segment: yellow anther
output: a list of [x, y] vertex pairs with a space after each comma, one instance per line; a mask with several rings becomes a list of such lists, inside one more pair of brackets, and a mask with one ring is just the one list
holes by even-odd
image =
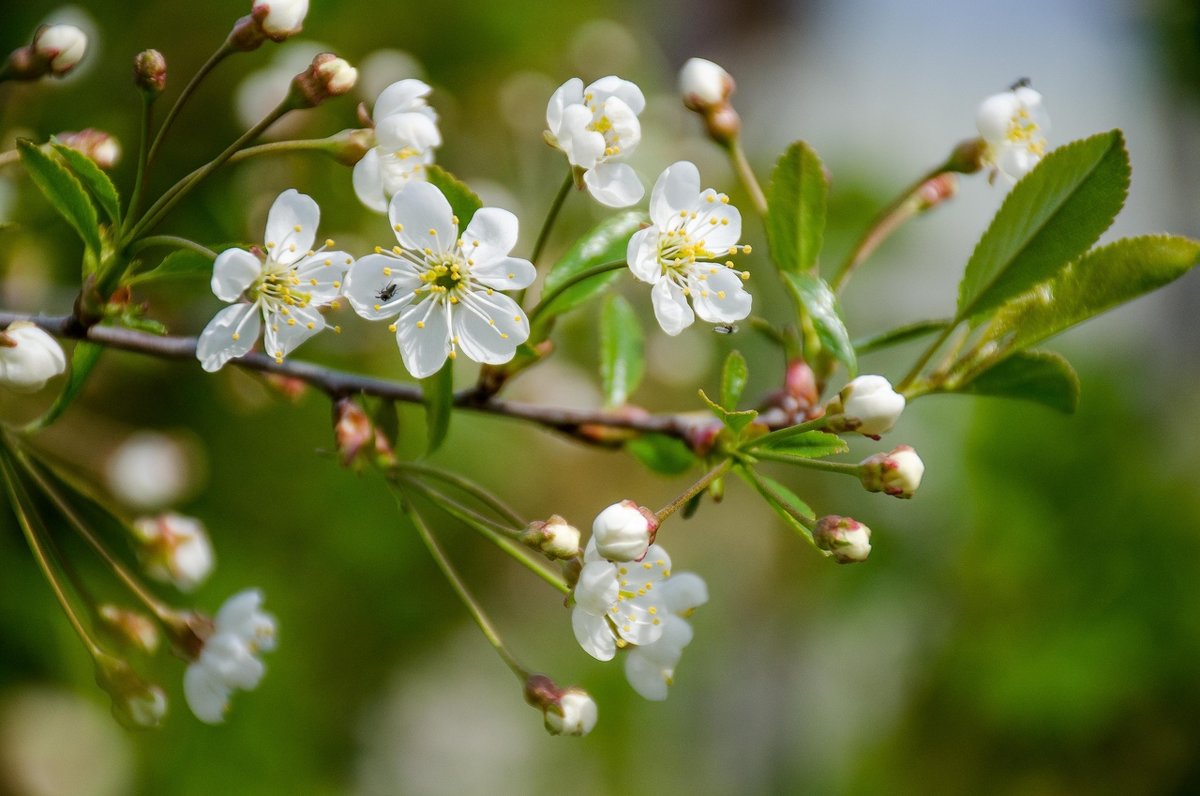
[[709, 291], [705, 290], [701, 292], [701, 297], [704, 298], [708, 298], [709, 294]]
[[283, 356], [281, 353], [277, 353], [275, 357], [275, 362], [278, 364], [282, 364], [283, 360]]
[[726, 268], [730, 268], [731, 269], [735, 267], [735, 264], [731, 261], [726, 261], [724, 264]]
[[432, 255], [433, 253], [432, 249], [428, 247], [424, 248], [423, 253], [427, 255]]
[[746, 271], [742, 271], [740, 275], [743, 281], [747, 281], [750, 277], [750, 272]]
[[312, 322], [308, 322], [305, 327], [311, 330], [315, 328], [315, 324]]
[[333, 247], [335, 244], [334, 240], [331, 238], [327, 238], [323, 244], [327, 247]]
[[657, 614], [657, 608], [656, 606], [652, 606], [646, 611], [652, 616]]
[[509, 339], [509, 335], [506, 333], [501, 333], [500, 335], [502, 339]]
[[720, 220], [720, 224], [723, 225], [728, 225], [729, 223], [729, 219], [723, 216]]
[[268, 242], [267, 241], [266, 246], [268, 250], [273, 249], [274, 249], [276, 245], [275, 242]]
[[232, 334], [232, 340], [236, 341], [240, 339], [240, 335], [237, 331]]
[[395, 224], [393, 227], [394, 231], [398, 233], [398, 232], [402, 231], [402, 225], [400, 224]]
[[716, 201], [716, 196], [711, 194], [707, 196], [706, 195], [706, 200], [708, 203], [712, 203]]
[[[340, 281], [334, 281], [332, 282], [332, 286], [336, 289], [340, 289], [341, 285]], [[315, 279], [314, 282], [315, 284]]]
[[657, 618], [656, 618], [652, 620], [652, 624], [656, 626], [661, 624], [661, 620]]
[[644, 569], [648, 570], [652, 569], [653, 565], [652, 563], [647, 561], [647, 562], [642, 563], [644, 564], [642, 565]]
[[293, 327], [297, 324], [295, 318], [288, 318], [287, 323], [288, 327]]
[[744, 245], [742, 248], [743, 253], [746, 254], [750, 254], [752, 251], [752, 247], [749, 245]]
[[455, 296], [450, 296], [449, 300], [451, 304], [457, 304], [459, 299]]
[[513, 317], [513, 321], [516, 322], [520, 322], [521, 320], [521, 316], [519, 315], [514, 315]]
[[402, 253], [402, 248], [397, 245], [392, 247], [392, 252], [397, 255], [403, 254]]
[[319, 282], [316, 278], [309, 279], [311, 287], [312, 286], [318, 286]]
[[[381, 246], [375, 246], [374, 249], [374, 253], [379, 254], [381, 254], [383, 250]], [[327, 261], [327, 265], [332, 264]]]
[[376, 311], [380, 311], [381, 309], [381, 305], [377, 303], [373, 305], [374, 310]]
[[340, 325], [336, 325], [332, 328], [335, 334], [339, 334], [342, 332], [342, 328]]
[[724, 291], [719, 291], [718, 290], [717, 295], [719, 299], [725, 299], [726, 297], [726, 292]]
[[486, 295], [490, 296], [494, 294], [494, 290], [490, 287], [486, 289]]
[[424, 321], [418, 321], [416, 324], [416, 328], [420, 329], [424, 329], [425, 325]]
[[720, 201], [724, 204], [728, 204], [730, 200], [728, 196], [721, 193], [720, 197]]
[[384, 267], [382, 270], [382, 274], [386, 277], [390, 277], [392, 274], [392, 269], [389, 267]]
[[395, 333], [397, 331], [397, 327], [396, 323], [392, 323], [387, 327], [389, 332]]
[[438, 234], [437, 233], [436, 229], [432, 228], [428, 229], [428, 234], [432, 236], [436, 236]]
[[336, 310], [340, 309], [341, 303], [337, 300], [332, 300], [329, 305], [331, 309]]
[[515, 273], [509, 273], [508, 276], [509, 279], [515, 279]]
[[452, 348], [448, 355], [451, 360], [457, 359], [456, 358], [457, 354], [455, 350], [453, 349]]
[[473, 247], [479, 247], [480, 245], [480, 241], [475, 239], [472, 243]]
[[[323, 261], [323, 265], [327, 267], [333, 265], [332, 259], [327, 258]], [[376, 247], [376, 254], [380, 251], [379, 247]]]
[[452, 215], [451, 219], [453, 224], [456, 226], [459, 224], [459, 219], [456, 215]]
[[488, 321], [489, 325], [491, 326], [495, 326], [495, 322], [494, 319], [489, 318]]

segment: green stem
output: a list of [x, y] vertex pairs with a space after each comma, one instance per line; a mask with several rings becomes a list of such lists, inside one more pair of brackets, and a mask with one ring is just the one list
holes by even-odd
[[524, 528], [529, 524], [514, 510], [497, 497], [463, 476], [434, 466], [413, 462], [398, 461], [392, 467], [436, 479], [453, 486], [467, 493], [510, 522], [517, 528]]
[[153, 110], [155, 97], [150, 94], [143, 92], [142, 112], [138, 156], [138, 162], [133, 194], [126, 209], [126, 216], [122, 226], [122, 234], [136, 217], [143, 198], [148, 180], [149, 170], [149, 157], [150, 139], [153, 120]]
[[745, 445], [744, 450], [752, 455], [758, 455], [755, 451], [760, 446], [783, 439], [810, 431], [824, 429], [828, 424], [830, 419], [827, 415], [812, 420], [790, 426], [777, 430], [756, 438]]
[[913, 383], [929, 360], [940, 346], [947, 340], [957, 327], [960, 322], [957, 318], [946, 326], [934, 341], [925, 350], [902, 380], [896, 385], [895, 390], [900, 393], [904, 393], [907, 388]]
[[148, 166], [152, 164], [167, 135], [185, 104], [207, 75], [226, 57], [237, 51], [227, 38], [192, 77], [168, 112], [151, 145], [146, 159]]
[[625, 258], [591, 267], [572, 276], [569, 280], [542, 296], [539, 301], [529, 313], [530, 325], [556, 299], [569, 289], [582, 282], [602, 274], [628, 267]]
[[727, 145], [726, 149], [736, 173], [750, 197], [751, 201], [759, 215], [765, 218], [768, 212], [768, 204], [764, 193], [757, 179], [741, 145], [740, 138], [735, 138]]
[[789, 500], [779, 493], [773, 486], [750, 467], [743, 466], [738, 468], [735, 472], [761, 492], [771, 496], [773, 504], [785, 512], [790, 517], [810, 532], [815, 528], [816, 524], [815, 520], [797, 511]]
[[733, 459], [727, 459], [703, 476], [683, 493], [656, 513], [656, 518], [660, 524], [694, 497], [707, 488], [711, 483], [719, 478], [729, 470], [733, 463]]
[[562, 207], [574, 184], [574, 176], [570, 170], [556, 195], [543, 222], [530, 257], [532, 263], [536, 264], [548, 240], [553, 227]]
[[272, 142], [245, 148], [235, 153], [229, 160], [231, 164], [262, 155], [295, 153], [313, 151], [321, 152], [330, 150], [334, 145], [331, 137], [317, 139], [301, 139]]
[[850, 475], [859, 477], [860, 465], [854, 464], [793, 456], [773, 451], [760, 449], [752, 452], [751, 456], [757, 459], [796, 465], [807, 468]]
[[420, 515], [413, 507], [401, 499], [401, 506], [411, 521], [435, 562], [496, 652], [523, 684], [532, 674], [523, 667], [507, 648], [480, 605], [472, 595], [452, 565]]
[[131, 256], [145, 249], [157, 246], [169, 247], [177, 249], [187, 249], [202, 255], [211, 260], [215, 260], [217, 256], [216, 252], [198, 243], [182, 237], [166, 235], [143, 237], [130, 245], [129, 252]]

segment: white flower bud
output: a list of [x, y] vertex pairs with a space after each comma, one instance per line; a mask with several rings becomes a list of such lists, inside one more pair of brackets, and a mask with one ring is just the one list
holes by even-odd
[[596, 703], [584, 690], [573, 687], [563, 690], [557, 702], [547, 706], [545, 710], [545, 725], [548, 732], [554, 735], [584, 736], [590, 732], [596, 724], [598, 711]]
[[301, 32], [309, 4], [308, 0], [254, 0], [251, 14], [259, 23], [263, 32], [274, 41], [282, 41]]
[[334, 58], [321, 64], [317, 71], [326, 81], [326, 85], [330, 95], [335, 96], [343, 94], [351, 90], [357, 81], [358, 71], [342, 58]]
[[129, 695], [126, 699], [123, 707], [128, 718], [136, 727], [150, 728], [159, 726], [167, 713], [168, 703], [163, 689], [156, 685], [147, 685], [143, 690]]
[[0, 334], [0, 386], [19, 392], [34, 392], [41, 389], [49, 379], [64, 372], [66, 368], [66, 359], [61, 347], [53, 337], [32, 323], [17, 320]]
[[288, 94], [294, 107], [314, 107], [332, 98], [346, 93], [352, 89], [357, 79], [357, 70], [344, 60], [332, 53], [322, 52], [314, 57], [309, 68], [294, 77]]
[[522, 535], [521, 540], [526, 545], [543, 553], [551, 559], [571, 559], [580, 554], [581, 532], [559, 515], [552, 515], [547, 521], [532, 522]]
[[592, 532], [597, 551], [601, 557], [613, 561], [631, 561], [641, 558], [653, 541], [658, 524], [651, 513], [628, 499], [605, 508], [595, 519]]
[[836, 430], [852, 430], [868, 436], [878, 436], [892, 429], [899, 418], [906, 404], [905, 397], [894, 391], [886, 378], [876, 375], [858, 376], [844, 387], [830, 409], [835, 414], [841, 414], [843, 418], [831, 424]]
[[851, 518], [834, 515], [830, 515], [821, 518], [813, 532], [814, 541], [819, 549], [826, 551], [840, 563], [854, 563], [866, 560], [871, 550], [870, 537], [871, 533], [868, 527]]
[[215, 561], [213, 548], [203, 525], [198, 519], [173, 513], [167, 513], [157, 516], [138, 519], [133, 526], [134, 533], [143, 544], [142, 559], [148, 575], [158, 580], [173, 584], [182, 591], [192, 591], [208, 577], [214, 567]]
[[693, 57], [686, 62], [679, 73], [679, 85], [684, 104], [689, 108], [701, 112], [725, 103], [733, 92], [735, 84], [728, 72], [719, 65], [709, 60]]
[[98, 612], [101, 619], [108, 624], [109, 628], [125, 642], [146, 654], [153, 655], [158, 649], [160, 642], [159, 626], [147, 616], [138, 612], [121, 608], [113, 604], [104, 604], [99, 607]]
[[35, 55], [49, 63], [49, 72], [55, 76], [63, 76], [73, 69], [82, 59], [86, 51], [88, 42], [87, 35], [80, 29], [72, 25], [59, 24], [42, 27], [34, 34], [33, 49]]
[[134, 433], [111, 454], [105, 466], [107, 484], [112, 493], [124, 503], [139, 509], [151, 511], [161, 509], [177, 501], [190, 487], [192, 480], [192, 469], [187, 450], [170, 436], [152, 431], [140, 431]]
[[92, 128], [86, 128], [77, 132], [64, 132], [57, 135], [59, 142], [82, 153], [91, 159], [102, 169], [111, 169], [120, 158], [121, 150], [119, 143], [115, 137], [104, 131]]
[[860, 479], [867, 490], [873, 492], [884, 492], [889, 495], [905, 499], [913, 497], [920, 484], [925, 468], [922, 460], [912, 447], [902, 444], [888, 453], [878, 453], [860, 462]]

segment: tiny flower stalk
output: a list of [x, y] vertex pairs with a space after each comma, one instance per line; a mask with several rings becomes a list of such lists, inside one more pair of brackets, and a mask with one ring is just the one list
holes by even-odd
[[707, 473], [684, 492], [657, 512], [654, 514], [660, 524], [678, 510], [687, 504], [691, 499], [705, 490], [715, 481], [721, 478], [734, 464], [734, 459], [726, 459]]

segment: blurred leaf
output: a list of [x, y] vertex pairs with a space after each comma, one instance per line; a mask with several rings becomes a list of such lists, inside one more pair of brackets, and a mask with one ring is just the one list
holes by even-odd
[[748, 369], [744, 356], [738, 351], [733, 349], [727, 357], [722, 370], [721, 393], [721, 402], [725, 407], [736, 408], [744, 391], [748, 376]]
[[81, 341], [76, 344], [72, 353], [69, 376], [64, 388], [48, 411], [24, 427], [24, 432], [33, 432], [48, 427], [65, 411], [80, 393], [88, 377], [97, 363], [104, 348], [102, 345], [85, 341]]
[[371, 414], [371, 418], [377, 433], [381, 434], [391, 448], [395, 449], [398, 443], [400, 430], [400, 422], [398, 409], [395, 400], [379, 399], [375, 404]]
[[1016, 350], [1024, 349], [1111, 308], [1165, 285], [1184, 274], [1200, 261], [1200, 242], [1180, 237], [1154, 235], [1123, 239], [1091, 251], [1059, 273], [1055, 278], [1007, 304], [999, 310], [987, 332], [989, 338], [998, 340], [1011, 335], [1010, 345]]
[[771, 257], [781, 270], [794, 273], [811, 271], [815, 268], [822, 244], [825, 225], [828, 188], [821, 160], [813, 149], [802, 140], [791, 145], [777, 161], [769, 188], [768, 199], [769, 212], [766, 227]]
[[442, 191], [449, 203], [453, 213], [458, 218], [458, 228], [461, 233], [467, 226], [474, 215], [483, 205], [482, 201], [467, 185], [445, 169], [435, 164], [425, 166], [426, 177], [429, 182]]
[[[812, 430], [781, 437], [763, 437], [756, 441], [751, 450], [751, 455], [756, 455], [758, 451], [768, 451], [778, 455], [794, 458], [822, 458], [848, 451], [848, 445], [840, 436], [822, 431]], [[762, 440], [766, 441], [762, 444], [757, 444]]]
[[822, 345], [834, 358], [845, 366], [851, 379], [858, 372], [855, 351], [841, 316], [841, 312], [835, 295], [827, 283], [819, 277], [806, 273], [784, 273], [784, 282], [797, 302], [805, 308]]
[[[594, 267], [626, 258], [629, 237], [649, 219], [643, 211], [626, 211], [607, 218], [577, 241], [550, 270], [545, 279], [542, 295], [546, 296], [567, 284], [576, 276]], [[619, 269], [584, 280], [564, 290], [539, 314], [531, 340], [541, 339], [553, 318], [574, 308], [602, 290], [621, 274]]]
[[750, 468], [739, 467], [734, 470], [760, 494], [777, 514], [784, 520], [785, 524], [809, 542], [814, 544], [811, 531], [804, 525], [801, 518], [815, 522], [816, 516], [811, 508], [788, 488], [776, 481]]
[[896, 345], [943, 330], [952, 321], [948, 319], [919, 321], [898, 327], [867, 338], [862, 338], [852, 343], [857, 355], [861, 355]]
[[974, 326], [990, 311], [1055, 274], [1066, 264], [1082, 255], [1109, 226], [1124, 203], [1129, 183], [1130, 167], [1121, 131], [1115, 130], [1062, 146], [1045, 157], [1036, 168], [1016, 184], [977, 245], [967, 265], [959, 289], [957, 320], [969, 319]]
[[684, 442], [676, 438], [658, 434], [646, 434], [626, 442], [625, 448], [648, 468], [653, 471], [666, 475], [679, 475], [690, 469], [696, 457]]
[[431, 454], [438, 449], [446, 437], [451, 419], [454, 395], [453, 390], [453, 361], [448, 359], [437, 373], [421, 380], [426, 411], [427, 443], [427, 454]]
[[735, 436], [740, 436], [741, 432], [758, 416], [758, 412], [754, 410], [733, 411], [711, 400], [702, 389], [697, 392], [701, 398], [721, 421], [732, 431]]
[[101, 251], [101, 244], [96, 210], [78, 179], [29, 140], [23, 139], [18, 142], [21, 160], [32, 180], [54, 208], [71, 224], [92, 254], [98, 258]]
[[645, 363], [642, 331], [637, 317], [629, 303], [621, 295], [611, 294], [605, 300], [601, 315], [601, 374], [606, 405], [611, 407], [625, 404], [640, 382], [644, 372]]
[[118, 192], [107, 174], [90, 158], [78, 151], [54, 140], [53, 149], [63, 158], [74, 173], [79, 178], [114, 225], [120, 225], [120, 204]]
[[1078, 376], [1066, 359], [1056, 353], [1045, 351], [1020, 352], [1007, 358], [954, 391], [974, 395], [1018, 399], [1035, 402], [1067, 414], [1073, 414], [1078, 406], [1080, 387]]
[[211, 277], [214, 260], [205, 255], [190, 249], [180, 249], [170, 253], [153, 269], [136, 275], [128, 280], [128, 284], [137, 284], [168, 279], [174, 279], [200, 277]]

